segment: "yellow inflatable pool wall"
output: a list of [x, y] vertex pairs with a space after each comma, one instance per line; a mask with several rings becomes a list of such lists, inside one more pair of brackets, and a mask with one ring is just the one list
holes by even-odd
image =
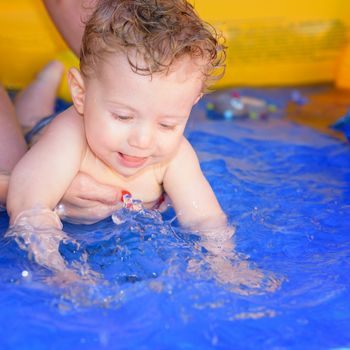
[[[225, 34], [228, 47], [227, 73], [217, 87], [237, 85], [259, 86], [307, 84], [334, 81], [336, 76], [343, 88], [350, 77], [344, 78], [344, 74], [349, 74], [349, 69], [338, 68], [339, 61], [348, 68], [350, 53], [345, 48], [348, 41], [350, 18], [350, 0], [344, 0], [265, 0], [247, 0], [243, 1], [229, 0], [192, 0], [201, 16]], [[29, 83], [35, 74], [51, 59], [58, 58], [68, 67], [78, 65], [77, 59], [70, 52], [50, 21], [41, 0], [2, 0], [0, 4], [0, 80], [9, 88], [20, 88]], [[60, 89], [60, 96], [68, 100], [69, 96], [65, 80]], [[341, 57], [343, 51], [345, 56]]]
[[[46, 64], [51, 60], [56, 58], [63, 62], [67, 71], [69, 67], [78, 65], [78, 60], [69, 50], [52, 23], [41, 0], [1, 0], [0, 5], [0, 80], [7, 88], [16, 89], [21, 88], [31, 82], [37, 72]], [[70, 100], [66, 77], [62, 81], [59, 91], [59, 96], [66, 100]]]

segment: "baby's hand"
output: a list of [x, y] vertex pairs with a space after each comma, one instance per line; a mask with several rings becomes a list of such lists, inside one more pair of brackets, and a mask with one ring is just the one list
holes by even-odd
[[28, 251], [29, 256], [34, 258], [37, 263], [53, 271], [63, 271], [67, 270], [65, 262], [59, 251], [60, 242], [69, 238], [66, 235], [62, 230], [62, 225], [57, 215], [52, 211], [48, 209], [35, 209], [25, 211], [19, 214], [14, 223], [6, 233], [6, 237], [13, 237], [21, 249]]
[[247, 260], [243, 259], [236, 253], [232, 237], [235, 232], [234, 227], [228, 226], [210, 230], [206, 232], [201, 232], [202, 238], [200, 242], [200, 248], [204, 247], [208, 252], [203, 256], [204, 261], [190, 262], [189, 270], [193, 272], [199, 271], [203, 263], [206, 263], [213, 274], [213, 277], [221, 284], [225, 285], [234, 292], [242, 294], [246, 294], [254, 292], [269, 291], [273, 291], [277, 289], [280, 283], [271, 273], [265, 272], [257, 268], [251, 267]]
[[230, 226], [225, 224], [217, 227], [205, 230], [201, 229], [198, 234], [202, 237], [201, 241], [203, 246], [214, 255], [228, 256], [232, 256], [234, 249], [233, 237], [235, 233], [235, 226]]

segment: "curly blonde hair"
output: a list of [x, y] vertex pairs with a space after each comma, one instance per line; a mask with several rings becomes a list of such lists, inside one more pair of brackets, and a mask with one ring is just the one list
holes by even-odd
[[193, 7], [185, 0], [99, 0], [92, 15], [86, 23], [80, 54], [80, 67], [83, 75], [87, 76], [95, 71], [98, 62], [107, 53], [123, 52], [127, 58], [132, 70], [136, 73], [144, 75], [150, 75], [163, 72], [167, 73], [175, 61], [187, 55], [194, 59], [201, 59], [204, 78], [203, 90], [207, 90], [210, 85], [223, 76], [225, 69], [226, 48], [223, 37], [211, 26], [200, 19]]

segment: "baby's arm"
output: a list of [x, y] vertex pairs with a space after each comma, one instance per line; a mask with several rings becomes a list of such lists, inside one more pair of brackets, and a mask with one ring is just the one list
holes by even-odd
[[[202, 173], [197, 156], [188, 141], [184, 139], [176, 156], [167, 169], [163, 181], [165, 190], [171, 200], [180, 222], [182, 224], [189, 227], [201, 236], [200, 246], [205, 248], [208, 252], [206, 259], [216, 278], [223, 283], [237, 283], [237, 268], [233, 266], [232, 261], [236, 258], [232, 237], [234, 233], [234, 227], [227, 225], [227, 219], [220, 206], [210, 185]], [[193, 262], [190, 262], [190, 269], [193, 268]]]
[[210, 185], [204, 176], [200, 168], [199, 162], [196, 154], [192, 147], [187, 140], [184, 138], [176, 155], [169, 165], [165, 173], [163, 181], [164, 189], [170, 198], [179, 220], [182, 225], [193, 227], [201, 231], [224, 226], [226, 225], [226, 217], [222, 210]]
[[[82, 124], [79, 116], [72, 116], [72, 110], [68, 110], [54, 120], [37, 143], [33, 146], [19, 162], [11, 175], [7, 201], [7, 208], [10, 216], [11, 232], [18, 236], [22, 232], [21, 228], [29, 226], [33, 233], [38, 232], [37, 236], [44, 247], [46, 242], [51, 243], [55, 246], [49, 249], [58, 249], [59, 241], [62, 236], [61, 230], [62, 226], [58, 217], [53, 211], [79, 169], [85, 146], [85, 142]], [[32, 238], [22, 236], [22, 240], [31, 244]], [[48, 235], [56, 235], [57, 239], [48, 239]], [[35, 259], [39, 260], [34, 251]], [[40, 251], [45, 255], [45, 249]]]
[[[172, 201], [180, 223], [189, 226], [201, 236], [201, 240], [196, 245], [200, 250], [203, 246], [207, 252], [202, 254], [203, 260], [206, 262], [213, 273], [213, 277], [219, 282], [225, 284], [231, 289], [235, 291], [244, 291], [244, 288], [261, 288], [265, 276], [263, 272], [257, 269], [251, 268], [246, 260], [242, 260], [235, 252], [234, 243], [232, 237], [234, 233], [234, 227], [227, 225], [225, 216], [209, 184], [205, 178], [200, 168], [198, 159], [191, 145], [184, 139], [176, 156], [167, 169], [164, 178], [164, 188]], [[198, 271], [198, 265], [202, 263], [195, 260], [189, 260], [189, 270], [194, 272]], [[268, 287], [271, 290], [275, 290], [278, 285], [278, 281], [272, 280]]]
[[79, 125], [80, 121], [75, 117], [70, 116], [71, 110], [56, 118], [48, 128], [40, 139], [25, 155], [18, 163], [12, 172], [9, 185], [7, 206], [10, 217], [10, 223], [13, 224], [16, 218], [21, 212], [35, 208], [40, 208], [53, 209], [64, 194], [79, 169], [85, 142], [83, 134], [83, 128]]

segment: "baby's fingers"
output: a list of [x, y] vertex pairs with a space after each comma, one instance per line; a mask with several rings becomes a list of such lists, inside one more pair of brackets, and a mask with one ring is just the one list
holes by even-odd
[[65, 262], [63, 258], [58, 251], [54, 252], [53, 252], [49, 254], [45, 254], [37, 252], [38, 251], [34, 252], [34, 258], [36, 262], [36, 263], [49, 269], [55, 271], [63, 271], [67, 269]]

